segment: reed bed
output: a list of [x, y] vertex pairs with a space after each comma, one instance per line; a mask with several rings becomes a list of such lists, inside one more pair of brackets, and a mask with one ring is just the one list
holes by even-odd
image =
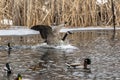
[[[7, 19], [14, 21], [12, 25], [17, 26], [26, 26], [30, 27], [30, 26], [38, 24], [42, 24], [53, 25], [54, 23], [59, 24], [65, 21], [66, 21], [70, 24], [67, 25], [70, 27], [80, 27], [97, 26], [112, 26], [112, 15], [111, 4], [111, 0], [108, 0], [108, 2], [103, 4], [98, 4], [97, 5], [96, 0], [0, 0], [0, 20]], [[120, 0], [114, 0], [116, 21], [116, 26], [120, 26], [120, 4]], [[0, 23], [0, 27], [3, 28], [3, 26], [6, 26], [6, 24]]]

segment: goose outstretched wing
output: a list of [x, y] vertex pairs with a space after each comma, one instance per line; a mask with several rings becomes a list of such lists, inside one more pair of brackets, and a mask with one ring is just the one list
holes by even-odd
[[31, 29], [35, 30], [40, 32], [42, 38], [46, 40], [49, 35], [53, 35], [52, 28], [50, 26], [46, 25], [34, 25], [36, 26], [32, 26]]

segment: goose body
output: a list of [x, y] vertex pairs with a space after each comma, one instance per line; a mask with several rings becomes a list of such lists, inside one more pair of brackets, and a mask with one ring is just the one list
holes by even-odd
[[36, 25], [31, 27], [31, 29], [35, 30], [40, 32], [41, 38], [44, 39], [45, 42], [49, 45], [55, 45], [55, 46], [60, 44], [62, 40], [61, 38], [60, 40], [60, 37], [59, 32], [62, 27], [65, 27], [63, 26], [67, 23], [63, 23], [65, 24], [61, 24], [57, 26], [55, 26], [52, 28], [51, 26], [45, 25]]

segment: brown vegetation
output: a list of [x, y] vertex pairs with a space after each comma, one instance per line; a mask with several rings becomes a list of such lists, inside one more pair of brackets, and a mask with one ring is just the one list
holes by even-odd
[[[27, 26], [31, 26], [37, 24], [46, 24], [50, 25], [54, 23], [58, 24], [64, 21], [68, 21], [69, 22], [69, 26], [85, 26], [83, 27], [92, 26], [112, 26], [112, 17], [111, 4], [111, 0], [104, 4], [96, 4], [96, 0], [0, 0], [0, 20], [4, 19], [4, 18], [8, 19], [13, 20], [13, 25]], [[115, 7], [116, 25], [119, 26], [120, 24], [120, 0], [114, 0]], [[1, 25], [3, 26], [2, 23]]]

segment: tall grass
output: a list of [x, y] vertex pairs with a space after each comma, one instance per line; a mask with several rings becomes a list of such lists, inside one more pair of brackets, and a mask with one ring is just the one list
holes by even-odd
[[[96, 0], [0, 0], [0, 20], [4, 19], [4, 18], [13, 20], [13, 25], [27, 26], [31, 27], [30, 26], [38, 24], [46, 24], [51, 25], [54, 23], [59, 24], [65, 21], [66, 21], [69, 23], [68, 26], [73, 27], [73, 26], [76, 27], [80, 26], [84, 27], [93, 26], [112, 26], [112, 17], [111, 4], [111, 0], [104, 4], [96, 4]], [[120, 0], [114, 0], [115, 7], [116, 25], [119, 26], [120, 26]], [[2, 23], [1, 25], [3, 26]]]

